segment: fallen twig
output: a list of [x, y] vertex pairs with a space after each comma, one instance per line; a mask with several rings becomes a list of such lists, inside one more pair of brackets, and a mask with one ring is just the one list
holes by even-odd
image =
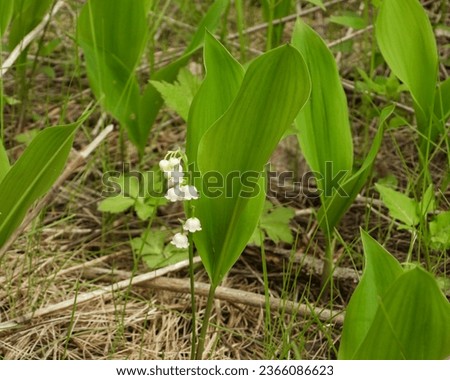
[[[342, 326], [344, 315], [342, 311], [337, 312], [333, 312], [329, 310], [272, 297], [270, 297], [270, 307], [272, 311], [284, 310], [287, 314], [293, 314], [302, 317], [308, 317], [315, 316], [316, 318], [326, 322], [333, 322]], [[234, 303], [263, 308], [265, 307], [265, 296], [246, 291], [219, 286], [217, 287], [215, 297], [218, 299]], [[189, 279], [163, 278], [158, 278], [141, 285], [147, 287], [185, 293], [190, 293], [190, 288]], [[208, 296], [210, 284], [196, 282], [195, 287], [195, 294], [203, 296]]]

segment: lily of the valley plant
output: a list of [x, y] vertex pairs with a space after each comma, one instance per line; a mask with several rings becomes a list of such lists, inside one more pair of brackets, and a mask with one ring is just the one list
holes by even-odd
[[[200, 177], [192, 176], [196, 180], [190, 184], [199, 190], [199, 198], [192, 202], [196, 217], [201, 221], [202, 227], [193, 237], [196, 247], [211, 281], [210, 291], [195, 357], [201, 359], [216, 288], [241, 254], [257, 226], [265, 201], [265, 181], [263, 168], [280, 140], [308, 98], [310, 91], [310, 79], [304, 60], [296, 49], [288, 45], [270, 51], [255, 59], [245, 70], [212, 35], [206, 33], [205, 40], [204, 58], [206, 76], [191, 105], [188, 122], [186, 153], [190, 169], [200, 173]], [[225, 184], [218, 195], [214, 197], [205, 196], [203, 192], [204, 184], [202, 180], [203, 174], [211, 172], [220, 176]], [[248, 173], [253, 174], [253, 181], [244, 187], [241, 178]], [[227, 181], [231, 173], [239, 173], [239, 178], [232, 181]]]

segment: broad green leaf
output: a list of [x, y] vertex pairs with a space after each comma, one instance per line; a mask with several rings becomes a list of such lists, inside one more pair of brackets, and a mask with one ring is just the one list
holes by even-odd
[[435, 279], [419, 266], [400, 275], [384, 295], [378, 300], [379, 304], [377, 312], [365, 339], [353, 357], [353, 359], [372, 360], [434, 360], [446, 359], [450, 354], [450, 304], [440, 290]]
[[399, 192], [392, 189], [379, 184], [375, 184], [375, 188], [380, 194], [382, 200], [384, 204], [388, 209], [390, 214], [393, 218], [398, 220], [408, 227], [413, 227], [417, 225], [420, 221], [420, 215], [418, 215], [419, 206], [418, 202]]
[[244, 69], [231, 55], [210, 33], [205, 33], [204, 61], [206, 73], [205, 78], [197, 94], [194, 98], [191, 106], [189, 115], [186, 141], [186, 153], [190, 164], [197, 162], [197, 152], [199, 143], [204, 134], [211, 125], [224, 114], [234, 99], [242, 82], [244, 75]]
[[347, 307], [342, 336], [340, 345], [338, 359], [353, 359], [355, 354], [363, 342], [372, 325], [376, 315], [378, 307], [378, 299], [384, 295], [403, 271], [399, 263], [375, 240], [369, 235], [365, 231], [361, 230], [361, 235], [365, 256], [365, 266], [363, 275], [360, 282], [355, 290]]
[[331, 196], [330, 182], [326, 179], [342, 171], [351, 172], [353, 163], [353, 146], [348, 116], [348, 109], [345, 95], [334, 58], [326, 45], [319, 35], [306, 24], [299, 20], [295, 26], [292, 38], [292, 45], [298, 49], [304, 58], [310, 72], [312, 86], [310, 98], [295, 120], [298, 130], [298, 137], [302, 152], [310, 168], [316, 175], [320, 189]]
[[135, 199], [121, 195], [109, 197], [101, 201], [98, 206], [98, 210], [104, 212], [116, 213], [120, 213], [125, 211], [135, 204]]
[[[176, 80], [179, 70], [186, 65], [190, 58], [202, 45], [206, 31], [214, 32], [219, 24], [222, 16], [225, 12], [229, 5], [229, 0], [216, 0], [211, 6], [198, 27], [190, 43], [181, 57], [175, 61], [152, 74], [150, 80], [157, 81], [163, 81], [171, 83]], [[139, 146], [143, 150], [147, 140], [148, 135], [153, 124], [163, 103], [163, 100], [160, 94], [150, 82], [145, 88], [143, 94], [140, 104], [139, 133], [141, 142]]]
[[0, 37], [1, 39], [5, 31], [8, 26], [13, 14], [14, 4], [14, 0], [1, 0], [0, 3]]
[[[186, 152], [189, 162], [190, 171], [198, 172], [197, 157], [199, 143], [205, 133], [225, 112], [229, 108], [239, 91], [244, 75], [244, 71], [242, 67], [231, 55], [210, 33], [205, 33], [204, 61], [206, 76], [192, 103], [189, 115], [187, 133]], [[214, 256], [208, 254], [212, 246], [213, 232], [211, 228], [213, 223], [207, 220], [214, 217], [211, 211], [214, 206], [212, 198], [216, 193], [207, 191], [210, 187], [204, 186], [202, 179], [198, 178], [195, 183], [201, 194], [200, 200], [196, 202], [196, 216], [201, 218], [203, 231], [194, 234], [194, 239], [197, 249], [201, 254], [203, 263], [211, 275]], [[252, 204], [241, 213], [260, 212], [262, 208], [265, 197], [261, 196], [250, 201]], [[224, 184], [223, 178], [221, 189], [223, 192]], [[220, 181], [221, 174], [217, 177]]]
[[108, 0], [89, 0], [83, 7], [78, 19], [77, 32], [78, 41], [84, 52], [87, 71], [92, 90], [105, 109], [113, 115], [121, 124], [127, 128], [130, 138], [134, 144], [142, 144], [138, 128], [138, 117], [137, 110], [140, 99], [140, 90], [135, 74], [135, 69], [139, 63], [148, 38], [148, 28], [146, 14], [147, 0], [119, 0], [112, 2]]
[[341, 182], [341, 186], [333, 192], [332, 197], [323, 197], [323, 203], [318, 212], [318, 218], [319, 224], [324, 233], [329, 234], [332, 232], [339, 222], [365, 184], [370, 173], [382, 141], [385, 123], [387, 119], [393, 112], [395, 106], [388, 106], [381, 111], [378, 123], [378, 130], [375, 136], [370, 149], [362, 165], [355, 173], [347, 175]]
[[351, 28], [358, 30], [367, 27], [367, 21], [362, 17], [355, 13], [347, 13], [349, 14], [337, 15], [332, 15], [329, 19], [330, 22]]
[[47, 192], [60, 174], [64, 166], [71, 148], [75, 132], [80, 122], [66, 126], [51, 127], [41, 131], [7, 173], [0, 185], [0, 246], [2, 246], [11, 234], [21, 223], [29, 208], [36, 200]]
[[[218, 284], [238, 258], [253, 233], [262, 210], [265, 192], [261, 187], [261, 179], [264, 166], [281, 138], [290, 125], [309, 96], [310, 86], [306, 65], [297, 50], [288, 45], [273, 50], [259, 57], [251, 63], [245, 75], [241, 86], [232, 104], [221, 118], [205, 132], [199, 144], [197, 158], [198, 168], [203, 175], [209, 172], [218, 173], [226, 182], [232, 175], [237, 174], [240, 181], [232, 180], [228, 189], [215, 198], [202, 196], [197, 202], [196, 211], [204, 227], [196, 241], [202, 259], [214, 285]], [[197, 207], [203, 204], [209, 207]]]
[[[130, 138], [142, 154], [147, 143], [148, 136], [151, 128], [163, 103], [161, 95], [151, 83], [147, 84], [141, 93], [135, 74], [135, 69], [141, 58], [148, 36], [148, 28], [146, 16], [148, 5], [148, 0], [120, 0], [112, 2], [108, 0], [89, 0], [81, 12], [78, 23], [78, 41], [85, 53], [87, 70], [93, 92], [102, 102], [103, 107], [115, 117], [127, 130]], [[173, 83], [176, 79], [179, 71], [188, 61], [194, 52], [200, 48], [206, 29], [214, 31], [219, 23], [222, 15], [228, 5], [229, 0], [217, 0], [209, 9], [193, 37], [191, 42], [181, 57], [159, 70], [151, 74], [152, 81]]]
[[1, 183], [4, 177], [9, 170], [10, 169], [10, 165], [8, 157], [2, 141], [0, 140], [0, 183]]
[[183, 119], [187, 121], [190, 107], [192, 100], [200, 85], [200, 80], [186, 69], [180, 69], [176, 82], [172, 83], [153, 81], [149, 82], [158, 90], [168, 107], [178, 113]]
[[419, 130], [427, 137], [429, 124], [434, 105], [434, 98], [437, 79], [438, 59], [437, 49], [431, 24], [424, 10], [418, 0], [384, 0], [381, 4], [376, 22], [376, 37], [382, 54], [394, 74], [407, 85], [416, 103], [420, 109], [418, 116]]

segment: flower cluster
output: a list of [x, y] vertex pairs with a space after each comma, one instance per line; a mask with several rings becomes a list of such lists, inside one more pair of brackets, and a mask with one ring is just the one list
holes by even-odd
[[[184, 176], [184, 173], [180, 158], [178, 156], [182, 153], [178, 152], [169, 152], [164, 159], [159, 162], [159, 167], [167, 179], [169, 188], [165, 196], [166, 199], [172, 202], [196, 200], [199, 197], [197, 189], [193, 186], [186, 183], [187, 182]], [[187, 233], [193, 233], [202, 230], [199, 218], [191, 217], [183, 224], [183, 231], [185, 232], [175, 234], [170, 243], [179, 248], [184, 249], [188, 248], [189, 244]]]

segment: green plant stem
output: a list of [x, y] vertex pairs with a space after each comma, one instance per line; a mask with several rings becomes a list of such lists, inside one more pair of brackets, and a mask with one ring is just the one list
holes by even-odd
[[273, 32], [274, 26], [273, 28], [274, 10], [275, 5], [273, 1], [274, 0], [269, 0], [268, 3], [268, 8], [269, 8], [267, 24], [268, 25], [267, 30], [267, 34], [266, 51], [268, 51], [272, 49], [272, 42]]
[[246, 44], [244, 32], [244, 9], [242, 0], [235, 0], [235, 4], [237, 19], [237, 23], [239, 38], [241, 61], [246, 61]]
[[335, 237], [333, 232], [327, 237], [326, 242], [324, 262], [322, 273], [321, 283], [322, 291], [322, 296], [326, 296], [329, 295], [329, 292], [332, 287], [332, 281], [331, 283], [332, 278], [333, 268], [333, 255], [335, 243]]
[[264, 240], [263, 233], [264, 232], [260, 231], [261, 237], [261, 253], [262, 265], [264, 285], [265, 303], [265, 336], [268, 341], [265, 347], [271, 347], [272, 336], [271, 331], [271, 318], [270, 299], [269, 288], [268, 277], [266, 257], [264, 245]]
[[209, 325], [209, 321], [214, 303], [214, 299], [215, 293], [217, 286], [216, 284], [211, 284], [208, 296], [207, 303], [204, 314], [201, 331], [198, 340], [196, 356], [196, 360], [202, 360], [204, 349], [206, 335]]
[[189, 266], [190, 288], [192, 317], [191, 321], [192, 325], [191, 350], [191, 355], [190, 353], [191, 360], [195, 360], [196, 345], [197, 341], [197, 337], [196, 314], [195, 289], [194, 266], [194, 251], [192, 234], [190, 232], [188, 237], [189, 241]]

